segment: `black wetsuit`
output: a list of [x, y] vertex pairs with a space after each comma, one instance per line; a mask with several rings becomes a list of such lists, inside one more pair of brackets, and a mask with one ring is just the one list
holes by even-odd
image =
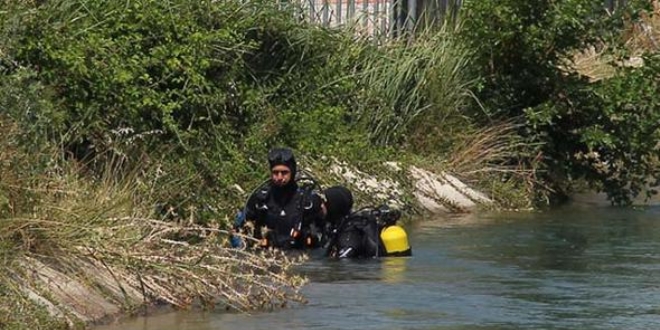
[[[286, 186], [279, 187], [266, 184], [249, 197], [246, 207], [246, 219], [255, 223], [254, 238], [259, 239], [266, 238], [268, 246], [284, 249], [299, 249], [316, 247], [318, 240], [317, 228], [322, 228], [323, 220], [321, 213], [320, 198], [310, 189], [300, 188], [297, 183], [293, 182]], [[266, 233], [262, 233], [262, 227], [266, 227]]]
[[401, 216], [399, 210], [392, 210], [388, 207], [382, 206], [377, 208], [365, 208], [342, 218], [339, 222], [335, 223], [329, 243], [327, 253], [330, 257], [339, 258], [370, 258], [388, 256], [410, 256], [412, 250], [388, 252], [381, 238], [381, 232], [387, 228], [396, 224], [397, 219]]
[[341, 258], [365, 258], [376, 257], [384, 255], [384, 249], [380, 241], [380, 230], [382, 229], [377, 220], [368, 212], [355, 212], [345, 217], [338, 223], [334, 229], [334, 236], [329, 246], [328, 255], [332, 257]]

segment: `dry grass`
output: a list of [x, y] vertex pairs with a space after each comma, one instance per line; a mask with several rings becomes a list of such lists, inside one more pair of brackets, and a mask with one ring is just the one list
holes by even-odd
[[595, 47], [591, 47], [574, 55], [572, 61], [572, 69], [587, 77], [592, 81], [596, 81], [610, 77], [614, 74], [616, 70], [611, 64], [611, 58], [605, 55], [606, 49], [597, 50]]
[[638, 55], [644, 52], [655, 52], [660, 51], [660, 1], [654, 0], [652, 5], [654, 10], [650, 13], [643, 13], [643, 15], [640, 23], [634, 24], [630, 24], [623, 37], [626, 42], [626, 47], [633, 50], [633, 54]]
[[[630, 23], [622, 34], [625, 46], [630, 52], [632, 59], [619, 65], [635, 66], [642, 65], [641, 60], [638, 56], [648, 52], [656, 52], [660, 51], [660, 1], [653, 0], [653, 12], [649, 13], [644, 13], [639, 23]], [[616, 71], [613, 65], [611, 56], [607, 55], [608, 45], [601, 45], [598, 49], [594, 47], [589, 48], [575, 54], [571, 60], [570, 67], [577, 72], [588, 77], [593, 81], [597, 81], [606, 78], [611, 77]]]
[[[466, 182], [479, 186], [495, 198], [499, 207], [509, 209], [524, 209], [531, 208], [534, 203], [533, 199], [545, 196], [551, 190], [538, 178], [541, 161], [541, 154], [533, 154], [534, 150], [539, 150], [533, 143], [523, 140], [517, 133], [519, 126], [511, 122], [501, 122], [485, 127], [466, 135], [455, 143], [447, 161], [437, 165], [444, 167], [460, 177]], [[526, 162], [511, 163], [511, 159], [526, 160]], [[432, 169], [436, 171], [443, 169]]]

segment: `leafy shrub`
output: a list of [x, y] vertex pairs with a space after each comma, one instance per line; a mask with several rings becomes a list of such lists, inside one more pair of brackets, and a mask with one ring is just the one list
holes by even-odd
[[568, 184], [577, 179], [586, 179], [594, 188], [607, 192], [614, 203], [626, 204], [642, 192], [646, 198], [655, 193], [653, 187], [658, 186], [660, 159], [660, 146], [656, 143], [660, 137], [660, 114], [657, 110], [660, 105], [659, 83], [660, 73], [660, 59], [657, 54], [644, 57], [645, 65], [639, 68], [621, 67], [613, 77], [601, 80], [582, 89], [570, 90], [571, 94], [528, 111], [527, 116], [530, 126], [547, 135], [547, 140], [554, 143], [545, 148], [548, 157], [552, 160], [551, 167], [559, 177], [568, 178]]
[[[657, 151], [645, 139], [655, 136], [656, 115], [651, 110], [656, 105], [654, 81], [657, 77], [657, 68], [650, 63], [642, 70], [621, 69], [615, 78], [595, 83], [565, 66], [573, 53], [591, 46], [606, 44], [616, 51], [624, 49], [619, 35], [625, 22], [638, 19], [641, 9], [648, 6], [649, 2], [633, 1], [612, 16], [607, 13], [601, 3], [586, 0], [540, 1], [507, 1], [466, 1], [464, 11], [462, 37], [477, 53], [476, 68], [482, 77], [478, 94], [490, 118], [514, 119], [525, 124], [521, 132], [530, 142], [542, 144], [545, 177], [560, 196], [570, 192], [572, 182], [585, 178], [591, 186], [606, 191], [614, 203], [627, 203], [650, 183], [655, 184]], [[479, 109], [473, 112], [473, 119], [484, 122]]]
[[[184, 209], [218, 208], [218, 200], [236, 200], [236, 191], [228, 188], [236, 184], [251, 186], [260, 178], [265, 163], [252, 160], [253, 155], [264, 155], [270, 146], [286, 145], [313, 153], [338, 146], [365, 145], [366, 133], [350, 129], [352, 121], [350, 114], [358, 92], [353, 74], [354, 45], [350, 35], [305, 25], [295, 20], [291, 12], [270, 1], [170, 1], [138, 0], [125, 3], [101, 0], [89, 1], [57, 0], [40, 3], [17, 2], [11, 11], [3, 11], [2, 31], [12, 31], [12, 38], [3, 39], [1, 79], [9, 84], [20, 79], [27, 91], [39, 85], [40, 97], [54, 106], [30, 114], [44, 119], [35, 121], [18, 107], [8, 103], [8, 111], [16, 121], [56, 144], [62, 144], [68, 154], [79, 160], [88, 160], [91, 171], [101, 171], [106, 163], [119, 157], [128, 162], [149, 162], [160, 165], [163, 176], [174, 176], [179, 185], [161, 190], [162, 198]], [[30, 72], [30, 78], [21, 78], [24, 71]], [[18, 89], [18, 96], [27, 93]]]

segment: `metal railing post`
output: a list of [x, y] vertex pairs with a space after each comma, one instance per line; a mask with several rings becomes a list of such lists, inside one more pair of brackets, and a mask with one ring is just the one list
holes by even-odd
[[329, 4], [328, 0], [324, 0], [323, 3], [322, 16], [323, 26], [329, 26], [330, 22], [329, 21]]
[[406, 29], [408, 33], [412, 33], [415, 29], [416, 25], [416, 16], [417, 0], [408, 0], [407, 6], [406, 25]]

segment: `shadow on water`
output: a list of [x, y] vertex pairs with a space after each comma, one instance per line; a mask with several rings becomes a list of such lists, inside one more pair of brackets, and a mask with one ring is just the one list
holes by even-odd
[[388, 283], [395, 283], [404, 280], [406, 271], [407, 264], [410, 258], [386, 258], [382, 259], [342, 260], [313, 259], [301, 266], [296, 270], [308, 278], [311, 282], [318, 283], [347, 283], [365, 281], [374, 281]]
[[213, 312], [180, 312], [134, 320], [120, 325], [98, 328], [104, 330], [131, 329], [147, 330], [266, 329], [490, 329], [652, 329], [660, 327], [660, 242], [660, 206], [629, 209], [588, 205], [581, 203], [546, 212], [524, 213], [475, 214], [457, 217], [419, 220], [408, 228], [413, 254], [411, 258], [386, 258], [378, 260], [334, 261], [315, 257], [298, 269], [311, 280], [302, 291], [309, 300], [308, 304], [273, 312], [248, 315]]

